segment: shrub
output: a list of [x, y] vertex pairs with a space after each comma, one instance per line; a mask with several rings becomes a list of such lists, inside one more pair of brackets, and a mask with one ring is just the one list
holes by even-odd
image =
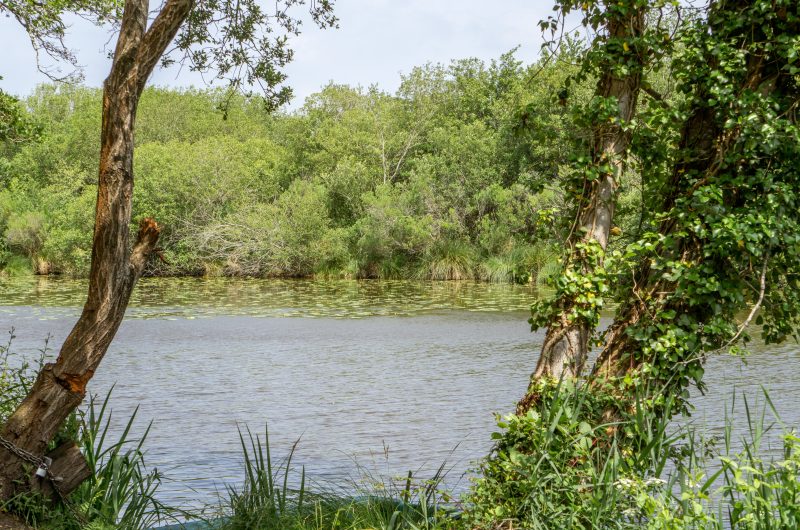
[[783, 429], [783, 457], [765, 461], [762, 444], [773, 425], [765, 424], [766, 406], [771, 403], [766, 392], [764, 411], [755, 419], [745, 399], [745, 416], [749, 430], [737, 452], [732, 442], [733, 422], [729, 416], [723, 436], [725, 444], [720, 454], [710, 451], [714, 444], [702, 444], [692, 428], [670, 428], [663, 414], [656, 414], [639, 404], [634, 395], [634, 408], [615, 421], [603, 420], [615, 404], [597, 388], [549, 381], [540, 383], [536, 390], [537, 401], [526, 414], [505, 416], [498, 424], [502, 431], [493, 434], [496, 444], [491, 454], [483, 460], [467, 501], [466, 521], [474, 528], [569, 529], [732, 530], [750, 530], [774, 528], [797, 528], [800, 520], [800, 439], [794, 431]]

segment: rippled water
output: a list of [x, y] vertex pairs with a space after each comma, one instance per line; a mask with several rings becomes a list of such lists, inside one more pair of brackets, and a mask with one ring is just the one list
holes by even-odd
[[[300, 437], [297, 458], [313, 479], [338, 481], [359, 475], [359, 466], [389, 477], [415, 470], [429, 474], [446, 459], [450, 466], [449, 485], [463, 488], [465, 470], [489, 449], [494, 413], [509, 411], [523, 392], [543, 335], [529, 332], [527, 309], [537, 293], [526, 287], [455, 282], [299, 281], [261, 280], [147, 279], [140, 282], [120, 331], [89, 390], [103, 395], [115, 383], [112, 405], [120, 423], [139, 404], [140, 430], [153, 418], [147, 461], [168, 475], [161, 494], [166, 502], [213, 502], [226, 482], [240, 482], [241, 468], [237, 425], [261, 431], [268, 421], [274, 454], [285, 454], [293, 441]], [[778, 347], [756, 347], [746, 366], [739, 358], [723, 356], [710, 359], [706, 372], [709, 395], [695, 397], [695, 422], [712, 433], [722, 430], [724, 409], [735, 387], [755, 398], [761, 385], [767, 386], [785, 422], [800, 424], [800, 354], [796, 344]], [[86, 290], [83, 282], [49, 278], [0, 282], [0, 330], [16, 328], [15, 352], [33, 357], [49, 334], [53, 345], [60, 345], [76, 318]]]

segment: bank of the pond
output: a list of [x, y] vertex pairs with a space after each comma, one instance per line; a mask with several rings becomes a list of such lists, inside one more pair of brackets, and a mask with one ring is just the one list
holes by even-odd
[[[264, 270], [242, 267], [228, 260], [219, 262], [199, 262], [183, 268], [171, 266], [167, 260], [150, 263], [145, 275], [154, 278], [179, 278], [284, 279], [321, 280], [329, 279], [364, 280], [481, 281], [486, 282], [543, 285], [560, 269], [560, 259], [552, 243], [544, 242], [516, 246], [502, 253], [482, 255], [479, 249], [446, 241], [437, 253], [420, 255], [413, 258], [390, 255], [381, 257], [379, 261], [361, 263], [353, 257], [344, 264], [324, 264], [313, 270]], [[88, 267], [76, 269], [62, 269], [57, 265], [44, 259], [11, 254], [6, 256], [0, 255], [0, 277], [11, 278], [21, 278], [35, 276], [63, 277], [79, 279], [88, 277]]]

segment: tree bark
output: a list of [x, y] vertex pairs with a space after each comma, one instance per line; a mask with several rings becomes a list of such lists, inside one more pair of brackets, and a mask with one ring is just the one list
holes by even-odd
[[[134, 127], [138, 102], [150, 74], [192, 8], [193, 0], [169, 0], [147, 30], [149, 0], [127, 0], [125, 5], [111, 71], [104, 84], [99, 174], [92, 256], [87, 299], [81, 315], [62, 347], [56, 362], [45, 365], [27, 396], [9, 419], [0, 434], [18, 447], [37, 455], [42, 455], [66, 418], [84, 399], [87, 384], [97, 369], [122, 321], [131, 293], [158, 241], [160, 226], [152, 219], [142, 219], [134, 244], [129, 244], [133, 186]], [[23, 463], [9, 451], [0, 451], [0, 500], [7, 499], [21, 488], [26, 489], [29, 482]]]
[[[653, 313], [671, 310], [678, 314], [693, 314], [700, 322], [708, 318], [711, 309], [687, 305], [681, 298], [667, 299], [675, 290], [675, 283], [664, 278], [662, 272], [651, 270], [651, 259], [643, 259], [634, 272], [630, 295], [622, 304], [614, 321], [606, 333], [604, 346], [592, 370], [592, 384], [603, 383], [636, 371], [644, 361], [639, 353], [639, 344], [627, 333], [627, 329], [644, 319], [657, 319]], [[665, 214], [674, 208], [679, 198], [690, 195], [704, 184], [712, 182], [739, 140], [739, 128], [724, 129], [725, 118], [706, 102], [712, 97], [707, 86], [700, 89], [687, 119], [682, 128], [679, 146], [680, 157], [675, 163], [661, 203], [656, 210]], [[763, 55], [754, 54], [748, 57], [746, 73], [741, 84], [741, 90], [756, 91], [765, 96], [778, 88], [777, 78], [786, 75]], [[707, 260], [703, 253], [704, 241], [687, 236], [676, 237], [671, 247], [659, 246], [655, 253], [663, 260], [670, 259], [688, 262]], [[659, 225], [659, 233], [665, 237], [675, 233], [675, 217], [669, 216]], [[742, 33], [727, 36], [749, 40], [755, 39], [756, 32], [750, 32], [745, 25]], [[735, 6], [729, 5], [727, 9], [740, 8], [749, 5], [749, 0], [740, 0]], [[710, 53], [707, 61], [713, 65], [718, 60]], [[714, 10], [709, 21], [714, 31]], [[719, 262], [718, 267], [729, 266]]]
[[[591, 156], [593, 168], [608, 167], [599, 178], [585, 183], [576, 226], [567, 244], [573, 249], [567, 259], [567, 265], [578, 267], [585, 272], [590, 272], [592, 267], [575, 247], [578, 242], [596, 242], [602, 249], [606, 249], [612, 228], [618, 183], [624, 169], [626, 153], [630, 143], [630, 134], [624, 129], [634, 116], [640, 89], [644, 56], [631, 47], [630, 61], [636, 64], [627, 67], [628, 75], [620, 76], [615, 73], [612, 64], [603, 72], [598, 82], [595, 93], [596, 98], [614, 98], [618, 107], [618, 119], [611, 123], [606, 120], [595, 125], [592, 132]], [[592, 330], [584, 323], [571, 321], [567, 316], [576, 303], [571, 299], [558, 300], [560, 314], [550, 322], [535, 371], [532, 376], [532, 382], [544, 377], [556, 378], [577, 376], [582, 372], [588, 355], [588, 343]], [[644, 29], [645, 7], [626, 10], [626, 15], [609, 16], [607, 27], [607, 37], [618, 45], [640, 36]], [[525, 397], [520, 403], [524, 409]]]
[[[57, 484], [53, 484], [48, 479], [41, 480], [37, 486], [40, 492], [49, 498], [58, 499], [59, 494], [67, 495], [77, 488], [81, 483], [92, 475], [93, 471], [89, 465], [76, 442], [70, 440], [63, 443], [45, 455], [53, 461], [49, 469]], [[57, 485], [58, 491], [54, 490]]]

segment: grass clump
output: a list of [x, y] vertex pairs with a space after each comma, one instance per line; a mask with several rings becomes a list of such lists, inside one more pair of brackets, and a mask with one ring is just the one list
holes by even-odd
[[102, 527], [135, 530], [141, 528], [149, 528], [172, 515], [173, 510], [157, 500], [156, 494], [162, 478], [157, 469], [148, 469], [145, 463], [144, 444], [150, 429], [150, 424], [138, 439], [131, 438], [131, 430], [137, 415], [138, 407], [134, 410], [121, 433], [112, 440], [108, 439], [111, 420], [111, 411], [108, 407], [111, 390], [98, 407], [96, 398], [91, 399], [87, 410], [83, 416], [80, 437], [82, 450], [93, 472], [93, 476], [79, 487], [73, 495], [74, 501], [80, 508], [86, 519]]
[[457, 241], [442, 241], [432, 246], [424, 256], [421, 263], [418, 276], [422, 279], [437, 280], [465, 280], [474, 279], [475, 255], [473, 248], [467, 242]]
[[400, 487], [385, 483], [340, 490], [322, 486], [310, 489], [303, 466], [298, 470], [291, 466], [297, 444], [293, 445], [288, 454], [283, 460], [274, 463], [269, 445], [269, 435], [267, 430], [263, 439], [247, 430], [246, 436], [240, 432], [246, 479], [241, 487], [229, 487], [217, 514], [206, 524], [218, 530], [350, 530], [378, 528], [388, 530], [429, 530], [454, 528], [455, 521], [442, 503], [446, 498], [439, 490], [443, 467], [429, 480], [417, 482], [410, 473]]
[[29, 276], [33, 274], [33, 266], [30, 258], [14, 254], [0, 252], [0, 276], [18, 277], [23, 276]]
[[536, 245], [516, 245], [504, 254], [490, 257], [483, 262], [480, 268], [480, 278], [486, 281], [495, 283], [542, 284], [559, 269], [559, 256], [551, 246], [542, 244]]

